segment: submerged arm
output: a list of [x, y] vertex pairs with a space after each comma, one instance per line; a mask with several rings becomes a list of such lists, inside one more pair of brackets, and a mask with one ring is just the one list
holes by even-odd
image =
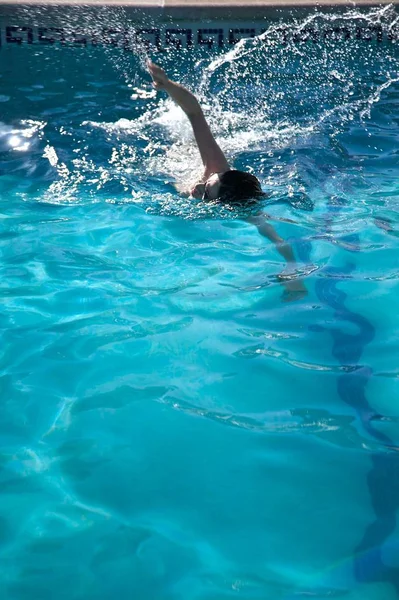
[[297, 265], [294, 253], [291, 245], [278, 235], [275, 229], [267, 222], [265, 213], [258, 213], [260, 214], [247, 218], [247, 221], [255, 225], [258, 229], [259, 233], [274, 243], [277, 250], [286, 261], [287, 265], [283, 272], [278, 276], [289, 295], [293, 299], [299, 296], [305, 295], [307, 291], [303, 283], [298, 277], [296, 270]]
[[174, 101], [180, 106], [187, 116], [190, 121], [198, 148], [205, 168], [203, 177], [205, 181], [212, 173], [219, 172], [223, 172], [229, 170], [229, 166], [226, 157], [217, 143], [212, 133], [206, 120], [199, 102], [193, 94], [183, 86], [170, 80], [161, 68], [150, 61], [147, 66], [154, 82], [155, 89], [164, 89]]
[[247, 221], [255, 225], [258, 229], [259, 233], [271, 241], [276, 245], [276, 249], [286, 261], [288, 266], [296, 263], [295, 258], [291, 245], [278, 235], [275, 229], [268, 223], [264, 214], [260, 214], [248, 218]]

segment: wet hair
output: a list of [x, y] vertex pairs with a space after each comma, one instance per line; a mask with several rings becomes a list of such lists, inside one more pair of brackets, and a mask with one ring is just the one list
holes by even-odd
[[259, 198], [266, 196], [266, 195], [262, 190], [259, 180], [252, 174], [237, 170], [228, 170], [220, 176], [220, 188], [218, 200], [229, 203], [246, 204], [255, 202]]

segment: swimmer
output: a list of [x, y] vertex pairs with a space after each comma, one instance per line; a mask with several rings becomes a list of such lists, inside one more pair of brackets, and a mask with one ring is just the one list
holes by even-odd
[[[254, 202], [263, 197], [268, 196], [262, 190], [259, 180], [253, 174], [231, 169], [223, 152], [217, 143], [206, 120], [199, 102], [192, 93], [180, 84], [170, 80], [162, 68], [149, 60], [147, 66], [153, 81], [153, 87], [157, 90], [164, 90], [183, 110], [190, 121], [204, 167], [203, 177], [191, 190], [191, 196], [197, 199], [224, 202], [242, 205]], [[246, 218], [246, 220], [255, 225], [260, 233], [275, 244], [277, 250], [287, 263], [287, 268], [279, 275], [279, 279], [286, 289], [286, 300], [296, 299], [306, 294], [306, 289], [296, 272], [296, 261], [291, 245], [284, 241], [267, 221], [271, 217], [262, 212]], [[283, 221], [294, 222], [287, 219], [275, 219]]]

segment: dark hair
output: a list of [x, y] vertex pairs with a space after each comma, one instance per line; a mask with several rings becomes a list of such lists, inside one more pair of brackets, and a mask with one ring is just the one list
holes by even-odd
[[266, 195], [262, 190], [259, 180], [252, 174], [237, 170], [228, 170], [220, 176], [220, 182], [221, 184], [218, 199], [223, 202], [238, 203], [248, 203]]

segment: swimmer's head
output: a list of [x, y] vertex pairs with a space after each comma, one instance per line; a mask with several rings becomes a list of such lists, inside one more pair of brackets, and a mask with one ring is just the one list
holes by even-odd
[[214, 173], [208, 178], [204, 185], [203, 200], [217, 200], [221, 202], [244, 204], [248, 202], [253, 201], [265, 195], [261, 188], [259, 180], [252, 174], [237, 170], [229, 170], [222, 173]]

